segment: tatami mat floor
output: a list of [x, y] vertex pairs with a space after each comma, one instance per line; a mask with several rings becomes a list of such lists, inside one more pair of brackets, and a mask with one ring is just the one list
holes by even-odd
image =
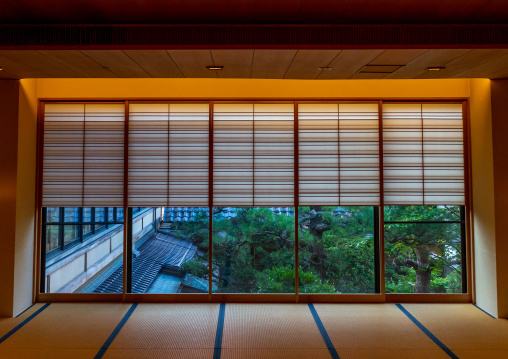
[[295, 359], [306, 358], [380, 358], [487, 358], [491, 359], [508, 358], [508, 320], [494, 319], [471, 304], [314, 304], [138, 304], [80, 303], [55, 303], [48, 305], [38, 303], [16, 318], [0, 318], [0, 358], [106, 358], [208, 358], [212, 359], [287, 358]]

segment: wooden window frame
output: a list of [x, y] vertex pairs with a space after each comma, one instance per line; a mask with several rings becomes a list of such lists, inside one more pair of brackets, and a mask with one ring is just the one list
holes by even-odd
[[[166, 303], [222, 303], [226, 302], [235, 303], [409, 303], [472, 303], [475, 297], [474, 283], [472, 279], [474, 260], [472, 231], [471, 175], [469, 98], [444, 98], [346, 98], [342, 99], [330, 98], [275, 98], [265, 99], [247, 98], [219, 99], [201, 98], [189, 99], [167, 98], [143, 99], [136, 98], [116, 99], [60, 99], [42, 98], [38, 100], [37, 149], [37, 185], [36, 189], [35, 230], [36, 235], [34, 261], [35, 262], [33, 296], [35, 302], [87, 302]], [[375, 225], [379, 226], [379, 245], [376, 263], [379, 267], [379, 293], [371, 294], [299, 294], [297, 284], [295, 294], [231, 294], [211, 293], [211, 285], [209, 294], [137, 294], [129, 293], [128, 286], [129, 260], [133, 258], [131, 250], [124, 250], [124, 280], [123, 293], [97, 294], [69, 293], [41, 293], [40, 286], [45, 282], [41, 272], [41, 266], [44, 261], [41, 244], [42, 232], [42, 187], [44, 123], [44, 103], [125, 103], [124, 182], [124, 249], [129, 248], [132, 213], [127, 201], [128, 195], [128, 148], [129, 102], [156, 103], [209, 103], [209, 209], [213, 208], [213, 103], [294, 103], [295, 109], [294, 118], [295, 180], [295, 215], [297, 219], [298, 196], [298, 103], [347, 103], [378, 102], [379, 110], [380, 202], [379, 209], [384, 208], [383, 197], [383, 154], [382, 107], [383, 103], [461, 103], [463, 110], [464, 182], [465, 190], [465, 252], [467, 267], [466, 273], [467, 289], [466, 293], [456, 294], [405, 294], [385, 293], [384, 232], [384, 210], [378, 210], [379, 215]], [[298, 268], [298, 231], [295, 223], [295, 268]], [[295, 280], [298, 285], [298, 271], [295, 270]], [[210, 218], [209, 233], [212, 233], [212, 222]], [[212, 250], [209, 254], [210, 264], [212, 259]]]

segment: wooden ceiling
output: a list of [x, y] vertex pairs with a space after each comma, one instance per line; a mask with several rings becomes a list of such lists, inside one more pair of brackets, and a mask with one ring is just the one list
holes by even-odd
[[0, 21], [4, 24], [504, 24], [508, 18], [508, 8], [506, 0], [275, 0], [71, 0], [1, 0], [0, 5]]
[[[461, 78], [485, 78], [496, 79], [508, 77], [508, 49], [373, 49], [369, 50], [110, 50], [0, 50], [0, 79], [43, 78], [220, 78], [309, 79], [370, 79]], [[361, 72], [365, 65], [400, 65], [399, 69], [392, 73], [365, 73]], [[221, 65], [225, 68], [220, 71], [211, 71], [205, 67], [211, 65]], [[440, 66], [445, 68], [439, 71], [428, 71], [427, 67]]]

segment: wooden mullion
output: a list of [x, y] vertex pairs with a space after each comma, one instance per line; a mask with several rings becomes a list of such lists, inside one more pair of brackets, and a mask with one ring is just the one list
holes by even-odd
[[212, 268], [213, 254], [213, 175], [214, 177], [213, 170], [214, 159], [213, 154], [213, 145], [214, 141], [213, 132], [213, 101], [209, 101], [209, 120], [208, 153], [208, 183], [208, 196], [209, 218], [209, 283], [208, 300], [211, 301], [212, 299], [213, 272]]
[[298, 101], [294, 101], [294, 202], [295, 242], [295, 286], [296, 302], [299, 302], [299, 227], [298, 223], [299, 209], [299, 126], [298, 105]]
[[[125, 115], [124, 130], [124, 171], [123, 178], [124, 182], [123, 195], [123, 267], [123, 278], [122, 299], [125, 300], [128, 286], [128, 277], [127, 272], [131, 270], [131, 265], [128, 261], [129, 257], [128, 253], [130, 240], [128, 231], [129, 223], [128, 207], [129, 205], [129, 170], [129, 101], [125, 101], [125, 110], [124, 117]], [[130, 250], [132, 253], [132, 248]]]

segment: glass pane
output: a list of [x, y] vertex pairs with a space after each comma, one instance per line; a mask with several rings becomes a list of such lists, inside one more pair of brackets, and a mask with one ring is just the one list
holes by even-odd
[[133, 235], [132, 293], [209, 293], [208, 244], [209, 215], [208, 208], [182, 207], [167, 207], [165, 208], [142, 208], [137, 212], [141, 214], [133, 217], [132, 229]]
[[123, 208], [119, 208], [121, 207], [117, 208], [117, 222], [122, 222], [124, 218], [123, 212]]
[[331, 207], [313, 206], [311, 207], [299, 207], [299, 292], [304, 293], [375, 293], [374, 211], [373, 207]]
[[65, 208], [64, 211], [64, 222], [79, 222], [79, 213], [78, 208]]
[[83, 222], [91, 222], [92, 220], [92, 209], [88, 207], [87, 208], [83, 208]]
[[64, 245], [66, 245], [75, 241], [79, 239], [79, 226], [77, 225], [65, 225], [64, 227], [63, 225], [64, 231]]
[[49, 252], [55, 249], [59, 248], [58, 238], [59, 232], [59, 226], [57, 225], [47, 225], [46, 228], [46, 252]]
[[47, 210], [47, 219], [46, 217], [47, 223], [55, 223], [59, 222], [59, 214], [60, 212], [58, 207], [48, 207]]
[[447, 221], [460, 219], [460, 207], [448, 206], [386, 206], [385, 211], [385, 231], [386, 293], [462, 293], [462, 249], [461, 223], [445, 223]]
[[[110, 225], [99, 234], [92, 229], [95, 223], [91, 221], [92, 208], [83, 208], [83, 215], [88, 214], [88, 223], [84, 226], [73, 224], [43, 225], [42, 229], [46, 235], [46, 251], [44, 292], [49, 293], [121, 293], [123, 284], [123, 225]], [[66, 208], [62, 210], [65, 215], [65, 223], [74, 222], [80, 208]], [[64, 248], [62, 249], [58, 242], [59, 232], [63, 235]], [[80, 231], [82, 226], [85, 237], [80, 241]], [[48, 209], [46, 214], [50, 215], [58, 211]]]
[[108, 222], [113, 222], [114, 220], [114, 209], [112, 208], [108, 208]]
[[[105, 208], [100, 207], [96, 207], [95, 210], [95, 222], [100, 222], [104, 223], [105, 221]], [[95, 232], [101, 231], [105, 229], [105, 224], [96, 224], [95, 227]]]
[[293, 207], [247, 208], [213, 207], [213, 275], [214, 291], [221, 293], [295, 293], [295, 285], [294, 260], [295, 255], [294, 240], [294, 228], [295, 224], [294, 211]]

